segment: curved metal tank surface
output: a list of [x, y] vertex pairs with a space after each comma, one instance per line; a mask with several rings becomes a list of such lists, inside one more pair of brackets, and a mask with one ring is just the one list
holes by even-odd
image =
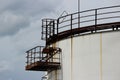
[[[74, 37], [67, 39], [62, 40], [56, 43], [56, 46], [61, 48], [62, 50], [62, 69], [63, 73], [59, 74], [56, 75], [61, 76], [63, 75], [63, 80], [120, 80], [120, 75], [119, 77], [120, 71], [120, 31], [112, 31], [114, 32], [97, 33], [93, 34], [85, 35]], [[60, 70], [59, 72], [61, 72]], [[55, 78], [54, 80], [56, 80]]]

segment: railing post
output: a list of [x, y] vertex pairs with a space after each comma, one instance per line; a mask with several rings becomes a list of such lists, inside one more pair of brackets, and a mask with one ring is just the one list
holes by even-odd
[[71, 31], [71, 36], [72, 34], [72, 26], [73, 14], [71, 14], [70, 24], [72, 25], [70, 25]]
[[80, 12], [78, 12], [78, 29], [80, 26]]
[[30, 61], [30, 65], [32, 62], [32, 50], [29, 52], [31, 52]]
[[41, 47], [39, 47], [39, 61], [41, 61], [41, 56], [42, 50], [41, 52]]
[[53, 20], [53, 34], [52, 37], [55, 33], [55, 20]]
[[36, 54], [36, 48], [35, 48], [33, 53], [34, 55], [34, 62], [35, 64]]
[[59, 17], [57, 20], [57, 36], [59, 32], [59, 30], [58, 32], [59, 28]]
[[46, 18], [46, 43], [47, 45], [47, 41], [48, 29], [48, 22]]
[[29, 52], [27, 52], [27, 66], [29, 63]]
[[49, 26], [48, 29], [48, 33], [49, 31], [48, 36], [49, 39], [51, 35], [52, 36], [51, 32], [52, 34], [52, 28], [53, 26], [51, 22], [50, 23], [48, 26]]
[[41, 39], [45, 38], [44, 37], [44, 22], [43, 21], [45, 20], [42, 20], [42, 32]]
[[97, 21], [97, 9], [95, 9], [95, 31], [96, 33]]
[[41, 60], [43, 61], [44, 60], [43, 56], [44, 58], [43, 53], [41, 53], [42, 55], [41, 54], [42, 58]]

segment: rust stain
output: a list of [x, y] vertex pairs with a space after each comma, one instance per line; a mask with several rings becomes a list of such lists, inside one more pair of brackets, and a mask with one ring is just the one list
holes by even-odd
[[57, 80], [57, 70], [55, 70], [55, 80]]
[[[51, 47], [56, 48], [56, 42], [51, 45], [53, 46]], [[53, 58], [57, 56], [55, 55], [54, 55]], [[55, 61], [55, 60], [54, 59], [54, 61]]]
[[73, 80], [73, 35], [71, 35], [71, 80]]
[[52, 47], [55, 48], [56, 46], [56, 42], [52, 44]]
[[[57, 70], [53, 71], [54, 73], [54, 78], [52, 79], [57, 80]], [[52, 44], [52, 47], [55, 48], [56, 46], [56, 42]], [[55, 56], [55, 55], [54, 54], [54, 56]]]
[[103, 76], [103, 75], [102, 72], [103, 74], [102, 69], [102, 33], [100, 33], [100, 80], [102, 80]]

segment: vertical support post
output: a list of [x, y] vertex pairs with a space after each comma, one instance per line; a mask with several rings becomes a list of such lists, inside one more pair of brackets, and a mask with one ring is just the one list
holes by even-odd
[[55, 21], [53, 19], [53, 36], [55, 33]]
[[95, 31], [96, 33], [97, 21], [97, 9], [95, 9]]
[[34, 62], [35, 64], [35, 60], [36, 58], [35, 59], [36, 55], [36, 48], [35, 48], [33, 53], [34, 55]]
[[80, 12], [78, 12], [78, 29], [80, 26]]
[[53, 26], [51, 20], [49, 23], [51, 23], [47, 26], [49, 26], [48, 29], [48, 38], [51, 38], [49, 37], [53, 34], [51, 34], [52, 32], [52, 28]]
[[44, 31], [44, 20], [42, 20], [42, 33], [41, 37], [43, 40], [44, 35], [43, 37]]
[[30, 61], [30, 65], [32, 62], [32, 50], [29, 52], [31, 52]]
[[59, 17], [57, 20], [57, 36], [59, 32], [59, 30], [58, 32], [59, 28]]
[[48, 29], [48, 22], [46, 18], [46, 43], [47, 41], [48, 30], [47, 32]]
[[116, 30], [118, 30], [118, 25], [116, 25]]
[[29, 65], [29, 52], [27, 52], [27, 65]]
[[78, 0], [78, 29], [80, 26], [80, 0]]
[[73, 15], [71, 14], [70, 24], [72, 25], [70, 25], [71, 31], [71, 36], [72, 34], [72, 27]]
[[42, 51], [41, 50], [41, 46], [39, 49], [39, 61], [41, 61], [41, 55]]
[[40, 52], [41, 54], [41, 56], [42, 60], [41, 58], [42, 62], [44, 59], [43, 54], [45, 53]]

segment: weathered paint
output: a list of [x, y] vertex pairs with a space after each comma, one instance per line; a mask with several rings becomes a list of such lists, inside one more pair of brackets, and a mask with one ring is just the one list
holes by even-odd
[[[62, 72], [62, 68], [59, 70], [51, 70], [48, 74], [48, 80], [62, 80], [62, 74], [63, 76]], [[51, 45], [49, 46], [52, 46], [54, 48], [58, 47], [59, 43], [55, 43]], [[62, 55], [61, 57], [62, 53], [60, 56], [61, 58], [60, 62], [62, 63]], [[60, 55], [55, 55], [52, 57], [56, 57], [56, 58]], [[55, 60], [55, 59], [54, 58], [54, 60]], [[62, 65], [62, 64], [61, 63], [61, 65]]]
[[[80, 36], [67, 39], [62, 40], [58, 42], [57, 43], [56, 47], [58, 47], [62, 49], [62, 67], [60, 71], [59, 69], [55, 75], [57, 75], [57, 79], [60, 80], [120, 80], [120, 75], [119, 77], [120, 71], [120, 51], [120, 31], [112, 31], [114, 32], [98, 33], [87, 35]], [[56, 80], [56, 79], [53, 74], [51, 80]], [[63, 79], [61, 77], [62, 75]]]

